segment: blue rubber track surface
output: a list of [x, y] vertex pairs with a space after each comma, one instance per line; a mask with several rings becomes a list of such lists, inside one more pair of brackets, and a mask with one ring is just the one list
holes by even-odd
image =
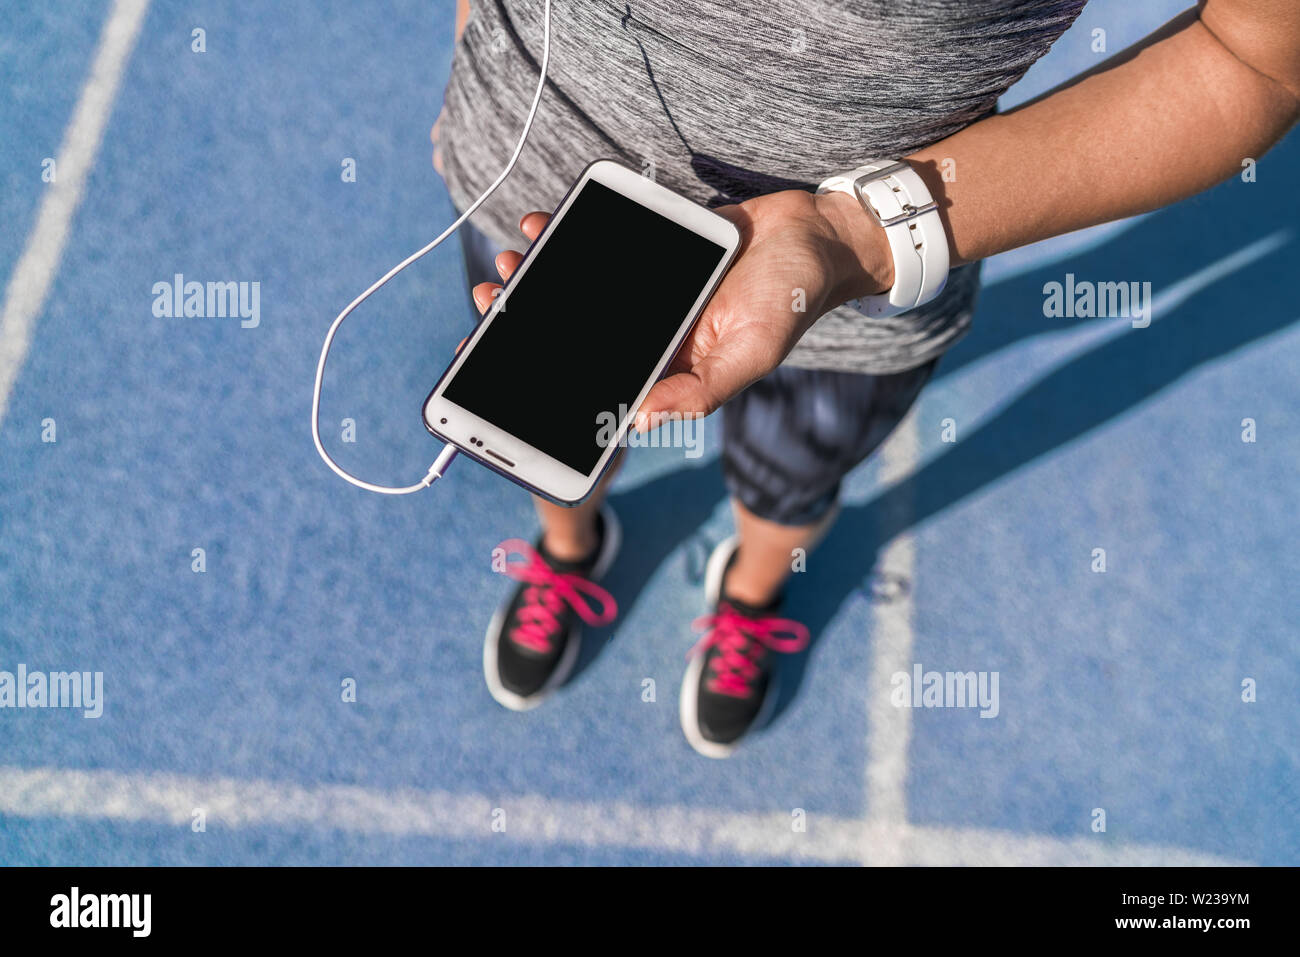
[[[988, 721], [968, 709], [911, 709], [900, 787], [917, 845], [940, 862], [962, 834], [1009, 863], [1044, 845], [1059, 862], [1152, 847], [1253, 864], [1300, 863], [1300, 671], [1295, 620], [1297, 409], [1300, 137], [1293, 135], [1259, 161], [1255, 183], [1236, 179], [1170, 209], [991, 259], [973, 333], [942, 361], [913, 416], [901, 475], [872, 460], [849, 479], [841, 521], [792, 584], [788, 612], [813, 628], [812, 652], [789, 664], [777, 719], [726, 763], [690, 751], [677, 725], [677, 695], [709, 548], [731, 531], [712, 421], [700, 459], [666, 448], [634, 451], [612, 497], [627, 545], [608, 582], [622, 617], [588, 644], [575, 680], [555, 699], [531, 714], [509, 714], [489, 699], [481, 674], [481, 633], [507, 586], [490, 568], [494, 545], [537, 528], [527, 495], [465, 460], [430, 492], [390, 500], [342, 484], [316, 458], [308, 427], [312, 373], [328, 320], [390, 266], [440, 232], [454, 214], [428, 153], [451, 53], [451, 4], [390, 2], [382, 16], [366, 6], [152, 2], [0, 429], [0, 669], [103, 671], [105, 712], [94, 721], [66, 709], [0, 711], [0, 864], [727, 864], [839, 859], [760, 839], [691, 845], [664, 831], [634, 836], [493, 832], [489, 812], [526, 796], [554, 814], [735, 815], [741, 823], [805, 814], [810, 841], [824, 822], [872, 822], [871, 756], [889, 748], [872, 707], [892, 690], [873, 670], [884, 621], [905, 622], [909, 668], [1000, 673], [1000, 714]], [[345, 467], [382, 483], [416, 482], [438, 450], [420, 423], [420, 403], [470, 323], [457, 242], [449, 242], [366, 304], [342, 330], [332, 357], [323, 413], [329, 447]], [[41, 161], [56, 154], [112, 4], [91, 2], [7, 11], [0, 50], [0, 275], [13, 271], [42, 201]], [[192, 821], [77, 799], [35, 802], [11, 783], [42, 769], [58, 784], [75, 771], [135, 781], [244, 782], [290, 797], [357, 787], [376, 808], [391, 794], [460, 795], [484, 801], [482, 833], [420, 832], [391, 821], [367, 828], [331, 809]], [[1015, 104], [1096, 63], [1094, 28], [1115, 52], [1172, 16], [1184, 4], [1097, 1], [1005, 100]], [[1150, 282], [1158, 304], [1153, 324], [1045, 318], [1043, 285], [1071, 274], [1085, 280]], [[188, 280], [260, 282], [260, 321], [154, 317], [152, 287], [180, 273]], [[902, 580], [890, 571], [900, 541], [912, 557]], [[206, 53], [191, 52], [193, 29], [206, 30]], [[344, 680], [356, 681], [356, 703], [340, 700]], [[1257, 442], [1241, 441], [1245, 418], [1256, 422]]]

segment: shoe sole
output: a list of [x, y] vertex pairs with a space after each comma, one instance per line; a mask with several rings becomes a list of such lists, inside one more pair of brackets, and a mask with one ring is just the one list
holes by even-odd
[[[730, 744], [707, 740], [700, 728], [698, 718], [698, 689], [705, 657], [702, 653], [690, 659], [682, 683], [679, 698], [679, 719], [687, 741], [698, 754], [714, 759], [725, 759], [733, 755], [745, 735]], [[731, 536], [715, 547], [706, 565], [705, 580], [706, 607], [712, 610], [718, 602], [725, 573], [738, 544], [738, 536]], [[777, 697], [777, 676], [772, 672], [763, 701], [750, 729], [761, 728], [770, 716]]]
[[[581, 622], [571, 630], [555, 670], [542, 687], [531, 695], [522, 696], [506, 688], [500, 680], [497, 647], [511, 600], [509, 596], [497, 610], [489, 624], [484, 640], [483, 663], [485, 681], [492, 698], [504, 707], [515, 712], [525, 712], [538, 707], [567, 681], [575, 666], [580, 652], [582, 627]], [[621, 527], [613, 510], [606, 504], [599, 510], [605, 524], [605, 533], [601, 551], [591, 573], [590, 579], [597, 582], [605, 575], [615, 559], [621, 546]]]

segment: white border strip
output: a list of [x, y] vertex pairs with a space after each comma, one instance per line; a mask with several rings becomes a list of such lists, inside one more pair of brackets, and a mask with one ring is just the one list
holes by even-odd
[[56, 157], [56, 180], [47, 186], [34, 227], [6, 288], [3, 309], [0, 313], [0, 423], [4, 419], [8, 398], [29, 350], [33, 324], [42, 309], [62, 257], [72, 219], [81, 202], [89, 171], [93, 166], [114, 101], [149, 4], [149, 0], [117, 0], [101, 32], [93, 64]]

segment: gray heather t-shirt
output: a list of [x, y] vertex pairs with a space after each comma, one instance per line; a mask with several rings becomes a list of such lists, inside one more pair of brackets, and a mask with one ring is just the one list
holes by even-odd
[[[500, 247], [519, 247], [518, 218], [529, 209], [552, 209], [585, 165], [598, 157], [618, 160], [697, 202], [715, 207], [787, 188], [812, 189], [829, 174], [854, 168], [869, 158], [902, 156], [942, 139], [994, 111], [998, 97], [1047, 51], [1079, 13], [1087, 0], [552, 0], [552, 46], [548, 85], [531, 136], [513, 173], [473, 220]], [[447, 184], [456, 206], [464, 209], [492, 182], [513, 150], [536, 85], [542, 48], [543, 0], [472, 0], [472, 14], [455, 54], [439, 136]], [[903, 316], [874, 320], [844, 306], [817, 320], [785, 362], [790, 366], [882, 374], [904, 371], [941, 354], [963, 335], [969, 325], [978, 286], [978, 265], [955, 269], [941, 297]]]

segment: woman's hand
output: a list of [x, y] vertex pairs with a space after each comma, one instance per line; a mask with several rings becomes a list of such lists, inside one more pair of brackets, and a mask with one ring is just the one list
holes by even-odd
[[[635, 426], [642, 431], [656, 426], [658, 417], [667, 413], [710, 414], [753, 382], [775, 369], [818, 317], [847, 300], [891, 288], [893, 282], [891, 254], [881, 228], [868, 217], [853, 197], [838, 192], [819, 196], [791, 189], [716, 210], [738, 226], [743, 240], [740, 253], [662, 379], [653, 387], [638, 413]], [[538, 212], [525, 215], [519, 227], [531, 241], [542, 231], [549, 217]], [[483, 282], [473, 290], [476, 305], [485, 312], [501, 285]], [[523, 255], [509, 250], [497, 256], [496, 266], [503, 279], [510, 277]]]

